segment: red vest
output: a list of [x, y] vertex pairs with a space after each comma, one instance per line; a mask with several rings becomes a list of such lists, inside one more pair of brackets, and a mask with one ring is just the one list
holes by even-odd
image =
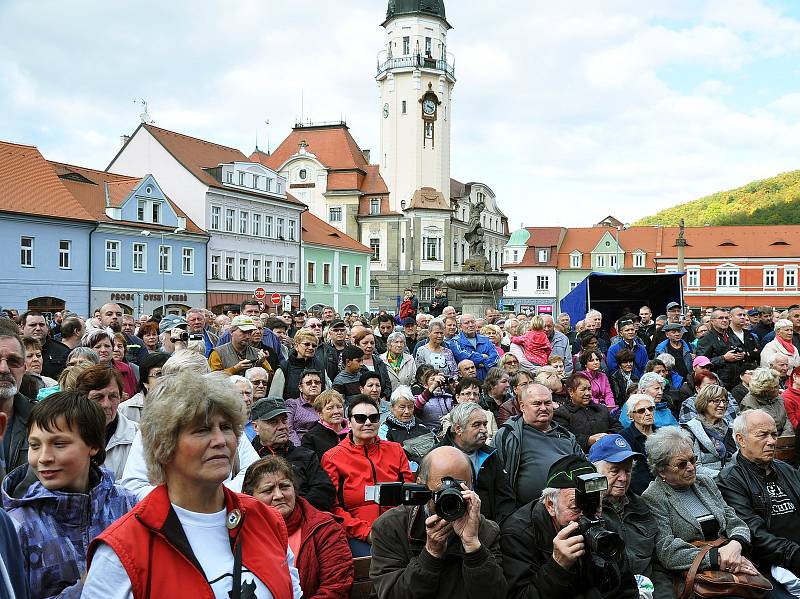
[[[212, 590], [201, 570], [174, 545], [175, 538], [167, 517], [170, 511], [170, 502], [165, 485], [160, 485], [145, 497], [134, 509], [111, 525], [91, 543], [88, 553], [88, 566], [100, 541], [106, 543], [113, 549], [128, 574], [135, 599], [190, 597], [194, 599], [214, 599]], [[293, 599], [293, 588], [286, 561], [288, 537], [283, 519], [276, 510], [251, 497], [235, 493], [223, 487], [227, 513], [237, 508], [241, 514], [239, 525], [229, 531], [232, 542], [242, 544], [242, 562], [270, 591], [275, 599]]]

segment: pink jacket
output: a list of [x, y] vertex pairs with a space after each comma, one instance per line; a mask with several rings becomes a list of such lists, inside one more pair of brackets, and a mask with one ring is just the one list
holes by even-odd
[[580, 373], [588, 377], [591, 382], [592, 399], [596, 403], [604, 403], [610, 409], [616, 408], [616, 404], [609, 380], [605, 373], [599, 370], [593, 374], [589, 370], [584, 370]]

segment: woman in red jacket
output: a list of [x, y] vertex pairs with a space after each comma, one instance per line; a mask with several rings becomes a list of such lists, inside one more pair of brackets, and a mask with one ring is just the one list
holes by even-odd
[[247, 470], [241, 491], [277, 509], [286, 523], [289, 545], [294, 555], [305, 599], [348, 599], [353, 581], [353, 565], [347, 539], [342, 528], [329, 513], [319, 511], [297, 494], [291, 465], [283, 457], [269, 456], [256, 461]]
[[790, 373], [786, 389], [782, 394], [785, 408], [787, 415], [796, 431], [800, 425], [800, 367], [796, 367]]
[[370, 556], [371, 526], [380, 514], [389, 509], [365, 499], [365, 487], [380, 483], [389, 482], [412, 482], [413, 478], [405, 452], [400, 444], [380, 439], [377, 434], [380, 424], [380, 413], [373, 399], [366, 395], [356, 395], [350, 402], [348, 413], [352, 431], [349, 436], [324, 454], [321, 463], [337, 490], [337, 499], [332, 511], [342, 522], [354, 557]]

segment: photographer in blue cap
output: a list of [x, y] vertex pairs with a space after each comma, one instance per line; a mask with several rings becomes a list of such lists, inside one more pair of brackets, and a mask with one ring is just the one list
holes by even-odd
[[604, 437], [593, 445], [588, 456], [598, 473], [603, 474], [608, 479], [608, 490], [603, 497], [602, 508], [603, 517], [609, 528], [620, 534], [625, 541], [625, 548], [630, 567], [635, 576], [641, 597], [651, 597], [655, 599], [671, 599], [675, 597], [672, 579], [656, 560], [655, 553], [655, 531], [658, 524], [643, 499], [630, 490], [634, 459], [645, 457], [640, 453], [634, 452], [627, 440], [619, 434], [611, 434]]
[[550, 466], [546, 484], [540, 498], [522, 506], [503, 523], [501, 540], [504, 573], [508, 584], [508, 599], [637, 599], [640, 594], [625, 551], [624, 537], [606, 527], [599, 515], [602, 494], [607, 481], [585, 457], [566, 455]]

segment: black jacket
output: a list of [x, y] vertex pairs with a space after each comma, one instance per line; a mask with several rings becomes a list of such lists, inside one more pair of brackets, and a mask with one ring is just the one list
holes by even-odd
[[[516, 509], [516, 499], [505, 472], [494, 448], [485, 445], [479, 450], [484, 458], [477, 473], [473, 473], [475, 481], [474, 488], [481, 500], [481, 515], [500, 524]], [[438, 446], [456, 446], [453, 437], [453, 427], [449, 427]]]
[[440, 317], [444, 308], [448, 306], [448, 299], [445, 295], [441, 297], [434, 297], [431, 302], [429, 308], [428, 312], [434, 317]]
[[283, 399], [295, 398], [300, 396], [299, 385], [301, 378], [302, 372], [307, 369], [312, 369], [322, 373], [326, 372], [324, 361], [324, 356], [322, 352], [317, 351], [313, 357], [309, 359], [299, 358], [295, 348], [290, 350], [288, 359], [281, 363], [280, 368], [283, 372], [285, 379], [283, 390]]
[[619, 433], [622, 429], [618, 420], [610, 415], [608, 408], [603, 404], [591, 402], [586, 407], [580, 407], [568, 401], [555, 410], [553, 420], [574, 434], [577, 441], [583, 451], [588, 454], [590, 447], [588, 438], [597, 433]]
[[571, 570], [565, 570], [553, 558], [553, 539], [557, 534], [552, 520], [543, 503], [536, 501], [522, 506], [507, 519], [502, 528], [501, 545], [503, 553], [503, 568], [508, 586], [508, 599], [638, 599], [639, 595], [637, 586], [627, 558], [624, 554], [618, 563], [608, 564], [604, 569], [601, 576], [597, 573], [592, 574], [585, 558], [580, 559]]
[[651, 321], [651, 323], [647, 325], [641, 325], [637, 331], [637, 336], [641, 339], [645, 346], [645, 347], [649, 348], [652, 342], [654, 336], [656, 332], [656, 326], [655, 321]]
[[285, 459], [292, 465], [298, 494], [306, 499], [315, 507], [323, 511], [331, 511], [335, 498], [335, 489], [326, 472], [322, 469], [319, 459], [313, 451], [304, 447], [297, 447], [290, 443], [285, 446], [277, 448], [269, 448], [262, 445], [258, 436], [253, 439], [253, 446], [261, 457], [276, 455]]
[[337, 445], [347, 436], [349, 429], [345, 429], [339, 434], [319, 422], [311, 426], [309, 430], [305, 433], [301, 442], [301, 447], [312, 450], [320, 461], [325, 452]]
[[406, 440], [430, 433], [430, 429], [417, 419], [414, 427], [410, 431], [404, 427], [397, 424], [388, 419], [380, 426], [379, 435], [387, 440], [401, 444]]
[[[697, 356], [707, 356], [711, 362], [711, 368], [719, 377], [726, 389], [730, 390], [740, 382], [740, 375], [743, 371], [743, 364], [750, 360], [760, 364], [760, 351], [754, 336], [748, 331], [744, 330], [744, 345], [729, 328], [725, 335], [719, 333], [713, 327], [698, 341], [697, 350]], [[723, 357], [728, 351], [735, 348], [745, 350], [745, 359], [734, 362], [726, 362]]]
[[48, 337], [42, 348], [42, 358], [43, 362], [42, 369], [42, 375], [55, 379], [57, 379], [66, 366], [68, 356], [71, 350], [67, 346], [60, 342]]
[[344, 348], [340, 350], [335, 347], [331, 342], [324, 343], [322, 353], [325, 366], [325, 370], [329, 379], [333, 381], [341, 370], [343, 369], [343, 365], [340, 364], [341, 360], [341, 354]]
[[9, 453], [5, 457], [5, 464], [8, 472], [10, 472], [19, 466], [28, 463], [27, 455], [28, 453], [28, 437], [27, 428], [29, 417], [33, 404], [27, 397], [18, 392], [13, 399], [13, 416], [9, 423], [9, 427], [6, 432], [6, 435], [11, 435], [10, 440]]
[[[745, 458], [738, 451], [731, 463], [720, 472], [716, 482], [725, 501], [747, 525], [751, 534], [752, 555], [765, 572], [773, 565], [777, 565], [788, 569], [800, 576], [800, 539], [788, 539], [779, 535], [772, 524], [770, 498], [767, 488], [765, 471]], [[775, 459], [771, 464], [776, 474], [776, 481], [793, 502], [796, 508], [800, 508], [800, 472], [784, 462]]]
[[[622, 406], [625, 402], [627, 398], [627, 389], [628, 385], [620, 369], [616, 369], [609, 377], [609, 380], [615, 399], [617, 405]], [[632, 373], [632, 385], [638, 382], [639, 377]]]

